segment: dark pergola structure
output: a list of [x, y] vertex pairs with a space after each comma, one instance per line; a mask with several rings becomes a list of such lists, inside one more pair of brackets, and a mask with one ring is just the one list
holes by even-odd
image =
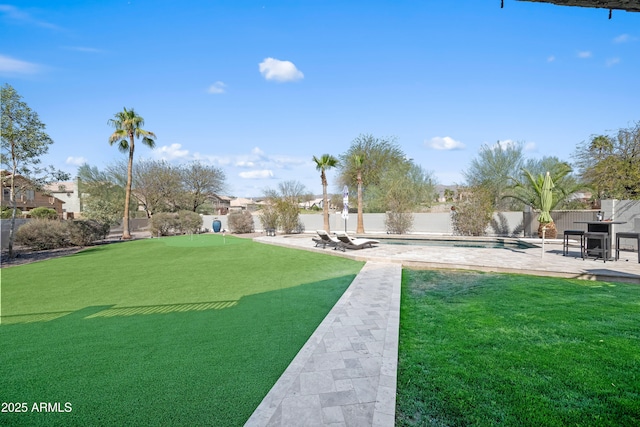
[[610, 16], [612, 10], [624, 10], [630, 12], [640, 12], [640, 0], [518, 0], [518, 1], [541, 2], [564, 6], [572, 6], [607, 9], [610, 11]]

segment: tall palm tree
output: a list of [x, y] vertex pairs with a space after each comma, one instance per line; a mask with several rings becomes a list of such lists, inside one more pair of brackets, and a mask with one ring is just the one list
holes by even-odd
[[313, 161], [315, 162], [317, 170], [321, 171], [321, 178], [323, 190], [323, 206], [324, 228], [327, 232], [330, 232], [329, 217], [328, 203], [327, 190], [327, 181], [325, 171], [328, 169], [335, 167], [338, 163], [338, 159], [331, 155], [327, 154], [323, 154], [320, 158], [313, 156]]
[[362, 173], [364, 158], [361, 154], [354, 154], [352, 158], [354, 167], [356, 171], [357, 189], [357, 226], [356, 233], [364, 233], [363, 216], [362, 181]]
[[152, 132], [141, 129], [144, 124], [144, 120], [141, 116], [137, 115], [133, 109], [129, 109], [124, 108], [123, 111], [116, 113], [113, 119], [108, 120], [108, 124], [116, 129], [113, 134], [109, 137], [109, 144], [113, 145], [117, 143], [119, 151], [129, 153], [128, 163], [123, 222], [123, 232], [122, 239], [131, 239], [129, 227], [129, 205], [131, 197], [132, 177], [134, 150], [134, 143], [135, 139], [142, 139], [142, 143], [151, 148], [155, 147], [155, 141], [156, 135]]

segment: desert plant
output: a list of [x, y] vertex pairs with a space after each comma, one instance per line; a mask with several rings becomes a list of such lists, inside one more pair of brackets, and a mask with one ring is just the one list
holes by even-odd
[[[9, 207], [3, 206], [1, 211], [0, 214], [0, 218], [3, 219], [11, 219], [12, 217], [12, 213], [13, 209]], [[16, 217], [20, 217], [22, 216], [22, 212], [20, 209], [16, 208]]]
[[456, 205], [451, 208], [451, 218], [454, 234], [463, 235], [481, 236], [486, 234], [486, 229], [491, 220], [493, 212], [493, 198], [491, 192], [481, 187], [472, 187], [461, 189], [461, 199]]
[[202, 227], [203, 223], [202, 217], [197, 213], [192, 211], [182, 210], [177, 213], [177, 227], [179, 232], [184, 233], [198, 233]]
[[60, 248], [71, 245], [69, 239], [68, 226], [65, 222], [42, 219], [34, 219], [19, 227], [16, 233], [16, 243], [27, 247], [33, 250], [43, 250]]
[[32, 218], [43, 219], [56, 220], [59, 218], [57, 213], [55, 209], [43, 207], [39, 207], [32, 209], [29, 213]]
[[261, 222], [263, 229], [278, 229], [279, 215], [275, 207], [271, 204], [264, 206], [259, 214], [259, 218]]
[[178, 226], [177, 214], [173, 213], [164, 213], [162, 212], [154, 214], [150, 222], [150, 228], [152, 235], [157, 236], [166, 236], [175, 231]]
[[93, 220], [76, 220], [68, 223], [67, 224], [68, 237], [71, 244], [78, 246], [86, 246], [98, 240], [102, 240], [108, 235], [110, 227], [108, 223], [103, 223]]
[[409, 212], [403, 212], [387, 211], [384, 220], [386, 230], [388, 233], [397, 234], [404, 234], [411, 230], [413, 223], [413, 214]]
[[241, 211], [233, 211], [229, 213], [228, 218], [228, 225], [232, 233], [241, 234], [246, 233], [250, 233], [254, 232], [254, 223], [252, 214], [249, 211], [243, 210]]

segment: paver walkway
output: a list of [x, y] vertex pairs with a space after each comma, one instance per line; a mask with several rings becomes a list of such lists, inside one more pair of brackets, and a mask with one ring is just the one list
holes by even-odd
[[367, 262], [350, 286], [304, 346], [247, 422], [245, 426], [394, 426], [395, 406], [400, 298], [401, 265], [397, 263]]

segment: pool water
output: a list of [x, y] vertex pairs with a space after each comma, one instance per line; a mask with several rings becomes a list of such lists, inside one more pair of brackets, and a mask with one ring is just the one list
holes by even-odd
[[475, 248], [519, 249], [535, 248], [536, 246], [532, 244], [514, 239], [504, 239], [500, 238], [492, 239], [485, 239], [481, 240], [477, 239], [420, 239], [385, 238], [375, 238], [382, 244], [406, 245], [425, 246], [448, 247]]

